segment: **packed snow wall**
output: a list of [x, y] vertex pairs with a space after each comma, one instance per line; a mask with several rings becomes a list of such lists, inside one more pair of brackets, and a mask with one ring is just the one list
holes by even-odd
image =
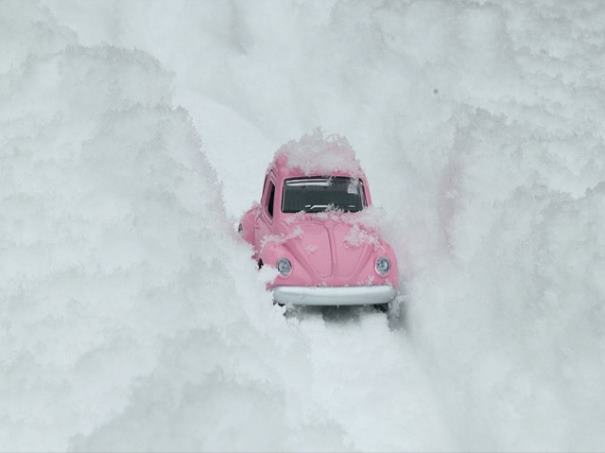
[[250, 250], [238, 241], [225, 217], [220, 186], [202, 151], [200, 139], [185, 110], [172, 106], [172, 78], [153, 57], [143, 52], [107, 46], [82, 47], [73, 32], [57, 24], [45, 9], [23, 2], [1, 2], [0, 27], [3, 54], [0, 81], [0, 404], [0, 451], [97, 450], [148, 450], [287, 449], [299, 444], [308, 448], [345, 448], [339, 427], [305, 399], [300, 387], [310, 372], [306, 346], [298, 333], [284, 324], [282, 313], [274, 308], [249, 258]]
[[[158, 449], [177, 436], [187, 448], [230, 447], [225, 439], [263, 447], [262, 436], [225, 429], [214, 439], [181, 420], [190, 400], [202, 418], [204, 404], [194, 398], [204, 392], [187, 384], [197, 368], [177, 376], [170, 361], [175, 350], [200, 351], [182, 333], [213, 322], [226, 346], [216, 363], [253, 354], [257, 340], [250, 340], [241, 356], [232, 349], [234, 338], [265, 338], [268, 352], [279, 348], [267, 330], [281, 332], [305, 360], [274, 360], [264, 354], [269, 385], [258, 401], [271, 401], [266, 413], [288, 410], [291, 418], [276, 447], [302, 446], [299, 439], [310, 439], [327, 448], [415, 447], [472, 450], [603, 450], [605, 402], [600, 386], [605, 379], [605, 301], [604, 272], [605, 160], [604, 125], [605, 8], [600, 1], [492, 1], [170, 2], [77, 2], [46, 0], [48, 11], [23, 2], [2, 3], [2, 120], [3, 194], [17, 191], [24, 200], [6, 197], [2, 200], [2, 254], [3, 350], [5, 413], [4, 445], [31, 449], [37, 446], [109, 447], [121, 441], [145, 449], [141, 427], [158, 426]], [[201, 132], [207, 157], [222, 185], [227, 215], [236, 216], [258, 195], [265, 166], [279, 145], [318, 126], [348, 136], [369, 176], [374, 198], [388, 213], [384, 229], [399, 253], [409, 302], [409, 327], [396, 346], [378, 324], [285, 329], [270, 307], [261, 283], [247, 273], [246, 250], [228, 235], [225, 214], [212, 211], [221, 198], [191, 123]], [[334, 363], [357, 374], [341, 385], [358, 405], [348, 406], [319, 390], [300, 402], [301, 387], [284, 385], [301, 372], [318, 385], [330, 383], [317, 369]], [[225, 280], [189, 278], [195, 290], [173, 297], [180, 312], [147, 313], [157, 283], [175, 294], [185, 288], [183, 269], [229, 263]], [[375, 361], [378, 372], [364, 374], [342, 356], [327, 357], [324, 345], [336, 341], [346, 351], [352, 338], [385, 344], [385, 362]], [[64, 299], [75, 288], [106, 305], [86, 303], [91, 326], [45, 327], [76, 315]], [[112, 367], [100, 351], [88, 377], [80, 379], [79, 357], [95, 349], [94, 339], [105, 336], [99, 348], [120, 363]], [[228, 291], [239, 293], [196, 317], [189, 315], [190, 305], [209, 290], [219, 300]], [[85, 252], [100, 269], [115, 270], [113, 283], [87, 285]], [[414, 415], [422, 406], [404, 394], [433, 392], [421, 401], [440, 414], [424, 425]], [[167, 174], [159, 170], [180, 142], [187, 164]], [[174, 206], [186, 207], [189, 197], [213, 208], [196, 211], [191, 221], [173, 213]], [[381, 423], [369, 416], [377, 405], [406, 423]], [[151, 215], [133, 233], [117, 221], [120, 211], [125, 218]], [[125, 268], [136, 274], [151, 265], [148, 281], [118, 280]], [[168, 420], [146, 418], [149, 408], [164, 403]], [[95, 399], [88, 390], [91, 378], [98, 387], [111, 397]], [[217, 252], [192, 252], [191, 244], [208, 242]], [[121, 379], [109, 383], [99, 370], [120, 370]], [[165, 337], [178, 337], [172, 350], [155, 332], [159, 324]], [[98, 205], [76, 196], [84, 190], [101, 197]], [[426, 388], [405, 374], [420, 367]], [[299, 420], [318, 420], [297, 438]], [[165, 202], [139, 194], [165, 189]], [[240, 414], [219, 397], [214, 409]], [[135, 175], [133, 187], [117, 174], [120, 168]], [[136, 394], [130, 385], [138, 375], [148, 376]], [[172, 232], [173, 244], [165, 247], [156, 237]], [[225, 307], [232, 307], [244, 320], [232, 323]], [[59, 180], [67, 186], [54, 197], [50, 190]], [[372, 392], [376, 387], [370, 377], [383, 384], [388, 393]], [[95, 416], [80, 404], [97, 401]], [[155, 154], [136, 153], [139, 148], [153, 147]], [[405, 444], [416, 432], [423, 439]], [[123, 129], [125, 117], [135, 133]], [[71, 337], [69, 327], [83, 330]]]

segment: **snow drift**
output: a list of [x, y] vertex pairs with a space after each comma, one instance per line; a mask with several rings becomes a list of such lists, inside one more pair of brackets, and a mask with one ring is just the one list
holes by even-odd
[[[10, 448], [149, 449], [287, 448], [294, 449], [603, 450], [605, 401], [600, 385], [605, 379], [604, 241], [605, 222], [604, 35], [605, 8], [598, 0], [481, 2], [413, 1], [373, 3], [362, 0], [315, 2], [158, 2], [138, 1], [80, 2], [45, 0], [46, 9], [27, 2], [2, 3], [0, 78], [1, 207], [0, 269], [2, 357], [0, 445]], [[220, 199], [222, 191], [227, 215], [238, 216], [258, 194], [264, 169], [279, 145], [319, 126], [347, 136], [370, 180], [375, 203], [385, 206], [384, 233], [397, 250], [409, 299], [409, 335], [389, 332], [384, 321], [370, 314], [309, 316], [300, 322], [281, 319], [248, 266], [247, 249], [233, 241]], [[214, 176], [202, 154], [194, 124], [204, 137], [206, 155], [219, 177]]]
[[[306, 414], [297, 383], [308, 373], [306, 349], [296, 333], [286, 327], [254, 273], [248, 249], [236, 241], [223, 212], [220, 187], [200, 148], [201, 142], [186, 112], [171, 105], [171, 76], [148, 54], [106, 46], [82, 47], [41, 10], [32, 7], [17, 30], [35, 28], [29, 21], [42, 21], [52, 42], [64, 42], [51, 49], [35, 35], [27, 45], [32, 49], [26, 56], [13, 47], [12, 61], [2, 61], [7, 70], [0, 78], [1, 177], [0, 182], [0, 290], [1, 312], [0, 450], [118, 449], [283, 449], [296, 443], [312, 449], [327, 446], [343, 448], [337, 427], [310, 406]], [[23, 5], [2, 3], [2, 18], [17, 20]]]

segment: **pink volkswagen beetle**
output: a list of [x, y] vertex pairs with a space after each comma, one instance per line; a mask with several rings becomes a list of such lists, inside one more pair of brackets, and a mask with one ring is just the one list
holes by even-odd
[[346, 139], [336, 136], [324, 137], [320, 130], [296, 142], [292, 141], [279, 149], [266, 172], [260, 204], [256, 204], [243, 215], [238, 229], [243, 238], [253, 246], [253, 257], [260, 265], [276, 267], [278, 275], [270, 285], [275, 303], [290, 305], [376, 305], [384, 309], [396, 298], [399, 285], [397, 261], [392, 249], [365, 220], [372, 202], [367, 179]]

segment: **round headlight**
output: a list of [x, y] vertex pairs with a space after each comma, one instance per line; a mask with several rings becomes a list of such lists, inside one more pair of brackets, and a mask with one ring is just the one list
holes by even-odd
[[390, 261], [385, 257], [378, 257], [375, 264], [375, 269], [378, 274], [382, 276], [386, 275], [389, 271], [391, 266]]
[[290, 261], [286, 258], [282, 258], [277, 261], [277, 269], [279, 273], [283, 276], [286, 276], [290, 274], [292, 270], [292, 265]]

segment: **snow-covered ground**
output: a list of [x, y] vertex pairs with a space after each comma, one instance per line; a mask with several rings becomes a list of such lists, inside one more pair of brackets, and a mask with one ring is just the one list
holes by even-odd
[[[0, 450], [601, 450], [605, 449], [605, 162], [605, 4], [599, 0], [474, 1], [262, 0], [247, 1], [1, 0], [0, 9]], [[232, 230], [237, 218], [259, 195], [265, 168], [277, 147], [318, 127], [347, 136], [369, 176], [375, 202], [385, 208], [384, 233], [397, 250], [409, 305], [407, 329], [390, 329], [385, 316], [370, 310], [312, 311], [285, 318], [262, 288], [269, 275], [256, 272], [247, 248]]]

